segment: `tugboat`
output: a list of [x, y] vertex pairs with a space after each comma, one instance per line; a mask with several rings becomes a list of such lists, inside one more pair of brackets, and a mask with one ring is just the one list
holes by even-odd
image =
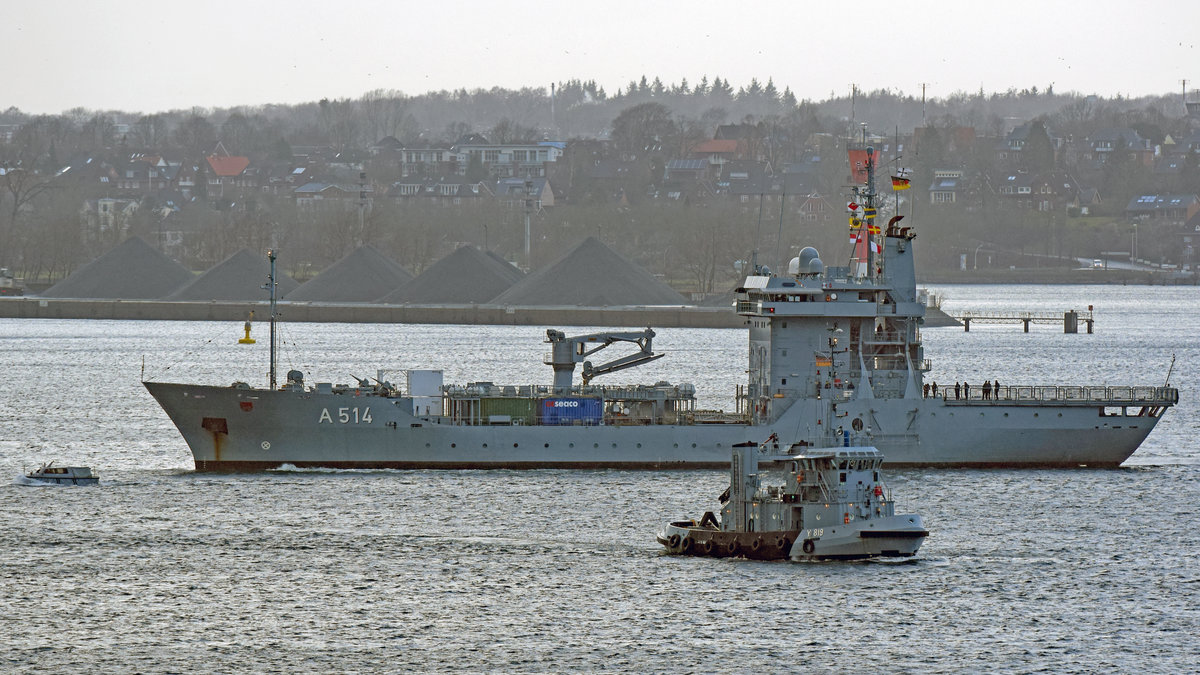
[[[657, 540], [671, 554], [711, 557], [743, 557], [752, 559], [810, 561], [836, 559], [848, 560], [881, 557], [912, 557], [928, 535], [919, 514], [895, 515], [895, 503], [879, 472], [884, 458], [874, 446], [816, 448], [794, 445], [785, 453], [778, 453], [774, 435], [760, 446], [744, 442], [733, 447], [730, 486], [721, 496], [720, 522], [710, 510], [699, 521], [672, 521], [657, 534]], [[787, 477], [782, 485], [764, 485], [760, 463], [779, 463]]]
[[25, 479], [43, 484], [76, 485], [94, 485], [99, 483], [99, 476], [93, 473], [89, 467], [59, 467], [53, 466], [53, 462], [45, 462], [35, 471], [25, 474]]

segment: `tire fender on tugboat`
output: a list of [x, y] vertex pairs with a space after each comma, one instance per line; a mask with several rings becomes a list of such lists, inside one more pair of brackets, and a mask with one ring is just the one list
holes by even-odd
[[812, 554], [815, 549], [815, 542], [811, 539], [806, 539], [802, 545], [802, 549], [805, 554]]

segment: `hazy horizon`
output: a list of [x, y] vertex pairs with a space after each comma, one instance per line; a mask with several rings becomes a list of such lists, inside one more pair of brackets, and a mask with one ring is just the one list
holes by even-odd
[[719, 77], [738, 87], [771, 79], [780, 92], [789, 87], [799, 100], [848, 95], [852, 85], [919, 96], [923, 83], [931, 100], [960, 92], [1000, 92], [1033, 88], [1113, 97], [1158, 96], [1200, 86], [1200, 56], [1189, 30], [1200, 21], [1200, 6], [1150, 0], [1135, 10], [1113, 0], [1099, 0], [1082, 12], [1077, 6], [1017, 0], [997, 10], [960, 6], [944, 13], [917, 5], [900, 14], [895, 3], [872, 0], [855, 4], [852, 17], [841, 5], [802, 6], [794, 3], [759, 2], [735, 7], [709, 0], [639, 4], [526, 2], [519, 13], [506, 6], [480, 4], [454, 8], [375, 0], [362, 0], [331, 10], [329, 5], [306, 0], [237, 3], [219, 0], [201, 5], [169, 5], [133, 0], [116, 7], [51, 0], [8, 8], [0, 37], [17, 59], [7, 72], [1, 108], [15, 107], [30, 114], [57, 114], [75, 108], [149, 113], [180, 109], [293, 104], [325, 99], [356, 98], [380, 88], [416, 95], [439, 90], [540, 87], [571, 79], [594, 80], [611, 96], [645, 75], [669, 83]]

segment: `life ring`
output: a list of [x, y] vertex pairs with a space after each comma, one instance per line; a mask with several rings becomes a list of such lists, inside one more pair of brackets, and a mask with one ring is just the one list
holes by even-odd
[[736, 539], [727, 542], [724, 547], [725, 551], [727, 555], [732, 555], [736, 554], [738, 546]]
[[751, 544], [751, 550], [756, 553], [761, 550], [763, 543], [761, 536], [756, 536], [753, 540]]
[[693, 542], [692, 538], [689, 536], [684, 536], [680, 542], [680, 549], [685, 552], [691, 549]]
[[810, 539], [806, 539], [802, 545], [802, 549], [805, 554], [812, 554], [815, 549], [815, 545], [814, 541]]
[[710, 539], [706, 540], [700, 544], [701, 551], [706, 554], [710, 554], [714, 551], [714, 546], [713, 541]]
[[678, 534], [672, 534], [668, 539], [668, 546], [673, 549], [677, 547], [680, 542], [680, 538]]

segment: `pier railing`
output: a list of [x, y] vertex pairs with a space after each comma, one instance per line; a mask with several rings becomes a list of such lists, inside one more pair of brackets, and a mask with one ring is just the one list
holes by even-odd
[[980, 384], [972, 384], [968, 391], [962, 391], [956, 396], [953, 386], [938, 388], [937, 396], [949, 402], [970, 403], [1072, 402], [1087, 403], [1157, 405], [1175, 405], [1179, 398], [1179, 389], [1172, 387], [1136, 386], [1057, 386], [1005, 385], [985, 391]]

